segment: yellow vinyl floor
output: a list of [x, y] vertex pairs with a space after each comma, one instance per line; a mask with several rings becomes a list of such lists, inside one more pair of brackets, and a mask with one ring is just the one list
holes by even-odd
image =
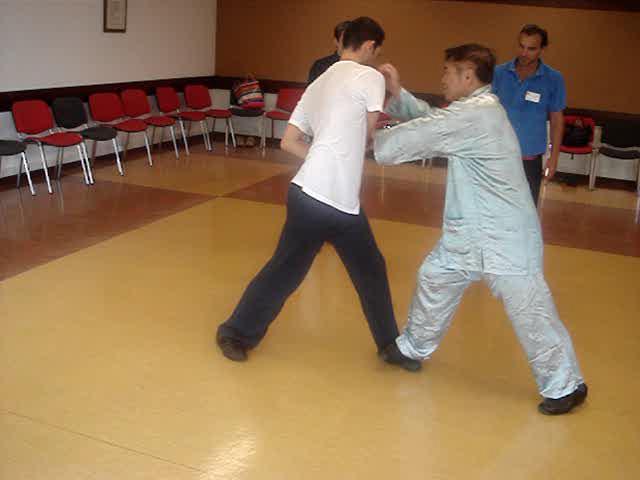
[[[300, 289], [293, 295], [261, 344], [242, 365], [225, 360], [214, 345], [215, 327], [227, 318], [248, 282], [273, 252], [286, 213], [283, 205], [219, 197], [0, 281], [0, 479], [143, 479], [405, 479], [640, 479], [640, 381], [640, 258], [546, 245], [545, 271], [563, 320], [570, 331], [591, 394], [585, 405], [568, 416], [546, 417], [536, 411], [539, 398], [524, 355], [499, 303], [481, 283], [471, 286], [441, 347], [417, 375], [393, 368], [378, 360], [355, 292], [333, 248], [325, 245]], [[128, 162], [126, 178], [117, 178], [113, 165], [96, 170], [96, 178], [219, 196], [296, 167], [292, 164], [248, 158], [205, 155], [195, 148], [191, 160], [194, 170], [171, 176], [161, 162], [147, 168], [142, 159]], [[436, 228], [372, 219], [372, 228], [386, 260], [398, 323], [404, 325], [418, 266], [441, 232]]]

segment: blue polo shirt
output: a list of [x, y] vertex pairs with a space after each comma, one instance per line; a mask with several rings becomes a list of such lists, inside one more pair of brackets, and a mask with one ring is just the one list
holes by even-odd
[[545, 64], [540, 59], [538, 68], [535, 74], [521, 81], [517, 75], [515, 60], [496, 66], [493, 79], [493, 91], [499, 98], [518, 137], [523, 156], [533, 156], [542, 154], [546, 151], [547, 143], [547, 134], [546, 123], [549, 113], [561, 111], [566, 107], [566, 93], [564, 81], [561, 73]]

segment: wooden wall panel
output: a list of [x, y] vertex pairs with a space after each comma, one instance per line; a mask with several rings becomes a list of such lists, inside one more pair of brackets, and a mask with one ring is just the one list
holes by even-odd
[[515, 55], [517, 33], [524, 23], [538, 23], [549, 31], [551, 44], [545, 55], [546, 61], [564, 74], [567, 83], [569, 107], [640, 114], [640, 99], [635, 87], [640, 77], [640, 65], [637, 61], [640, 44], [640, 12], [625, 11], [560, 8], [460, 1], [391, 0], [218, 0], [216, 75], [239, 76], [251, 73], [261, 78], [303, 82], [314, 59], [332, 52], [332, 29], [339, 21], [361, 15], [371, 16], [382, 24], [388, 34], [380, 61], [392, 61], [399, 69], [407, 87], [414, 91], [439, 93], [443, 50], [449, 46], [470, 42], [484, 43], [494, 49], [500, 61], [507, 61]]

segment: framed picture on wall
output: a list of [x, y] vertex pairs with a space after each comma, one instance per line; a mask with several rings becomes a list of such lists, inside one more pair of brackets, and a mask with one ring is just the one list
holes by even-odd
[[127, 1], [128, 0], [103, 0], [104, 5], [103, 24], [103, 32], [118, 32], [122, 33], [126, 32]]

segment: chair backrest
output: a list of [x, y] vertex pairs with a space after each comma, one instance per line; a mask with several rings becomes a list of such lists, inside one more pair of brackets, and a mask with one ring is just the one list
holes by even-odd
[[293, 112], [293, 111], [300, 100], [305, 90], [301, 88], [284, 88], [279, 90], [277, 100], [276, 107], [279, 109], [284, 110], [288, 112]]
[[121, 97], [124, 107], [125, 114], [130, 117], [137, 117], [148, 114], [152, 111], [151, 110], [146, 93], [140, 89], [127, 89], [121, 92]]
[[196, 110], [210, 108], [212, 104], [208, 88], [203, 85], [188, 85], [185, 87], [184, 94], [185, 102], [188, 107]]
[[180, 103], [179, 98], [174, 88], [169, 86], [170, 87], [156, 87], [156, 97], [159, 109], [164, 113], [174, 112], [180, 108]]
[[584, 127], [590, 127], [591, 129], [589, 144], [593, 143], [595, 131], [596, 124], [593, 118], [575, 115], [564, 115], [564, 121], [565, 125], [570, 124], [574, 124], [578, 121], [580, 121]]
[[66, 129], [74, 129], [88, 123], [88, 119], [83, 102], [80, 98], [74, 97], [61, 97], [55, 99], [52, 104], [53, 115], [58, 125]]
[[53, 117], [47, 104], [42, 100], [26, 100], [13, 103], [12, 109], [16, 130], [21, 133], [33, 135], [41, 133], [54, 127]]
[[92, 117], [97, 121], [102, 122], [109, 122], [124, 117], [125, 115], [122, 103], [118, 95], [112, 92], [107, 92], [89, 95], [89, 104]]
[[640, 122], [634, 122], [626, 120], [607, 120], [602, 129], [602, 133], [601, 142], [613, 147], [624, 148], [638, 147], [640, 150]]

